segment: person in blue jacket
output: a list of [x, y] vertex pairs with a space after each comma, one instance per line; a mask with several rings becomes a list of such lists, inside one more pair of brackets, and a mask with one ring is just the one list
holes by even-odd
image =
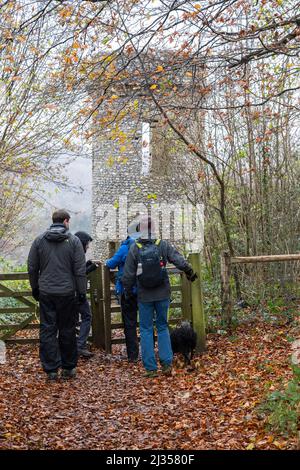
[[137, 304], [136, 289], [134, 286], [132, 290], [133, 294], [130, 298], [125, 298], [123, 286], [121, 278], [122, 278], [125, 262], [130, 248], [135, 239], [128, 235], [127, 239], [122, 242], [119, 248], [112, 258], [108, 259], [105, 264], [110, 269], [118, 268], [116, 284], [116, 294], [120, 301], [122, 317], [124, 325], [124, 330], [128, 361], [134, 363], [138, 361], [139, 352], [139, 348], [137, 334]]

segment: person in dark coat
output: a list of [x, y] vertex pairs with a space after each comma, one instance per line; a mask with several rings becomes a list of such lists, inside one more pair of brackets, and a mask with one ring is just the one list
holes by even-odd
[[121, 243], [120, 247], [116, 252], [113, 257], [107, 260], [105, 264], [110, 269], [118, 268], [116, 287], [116, 295], [121, 305], [122, 320], [123, 320], [127, 354], [128, 362], [134, 363], [138, 361], [139, 352], [139, 348], [137, 334], [137, 305], [136, 290], [134, 285], [132, 289], [132, 295], [129, 299], [125, 298], [122, 280], [123, 271], [127, 255], [131, 245], [135, 240], [129, 236]]
[[49, 380], [56, 380], [58, 376], [58, 369], [62, 368], [61, 377], [65, 379], [75, 377], [77, 361], [76, 326], [76, 312], [75, 293], [79, 302], [83, 304], [86, 300], [86, 294], [87, 284], [85, 254], [80, 240], [69, 232], [70, 215], [63, 209], [54, 212], [52, 216], [53, 223], [48, 230], [34, 240], [28, 256], [28, 273], [33, 296], [40, 304], [40, 357], [43, 369], [48, 375]]
[[[87, 340], [90, 332], [92, 319], [92, 315], [89, 303], [87, 299], [84, 303], [77, 303], [77, 311], [80, 315], [81, 319], [79, 335], [78, 334], [77, 342], [78, 354], [82, 357], [87, 359], [93, 357], [94, 354], [88, 350], [87, 345]], [[93, 239], [89, 234], [83, 231], [79, 231], [74, 234], [80, 239], [85, 253], [87, 252], [90, 243]], [[90, 260], [86, 261], [86, 273], [87, 275], [96, 269], [97, 269], [97, 265]]]
[[168, 241], [158, 239], [155, 233], [154, 221], [149, 216], [143, 216], [140, 223], [140, 238], [131, 245], [125, 264], [122, 279], [125, 298], [129, 300], [132, 296], [132, 287], [137, 284], [137, 295], [139, 314], [141, 346], [142, 361], [145, 368], [147, 377], [155, 377], [157, 373], [157, 362], [155, 357], [153, 336], [154, 324], [155, 319], [158, 338], [158, 351], [163, 374], [168, 375], [172, 374], [172, 364], [173, 356], [168, 325], [168, 315], [171, 293], [170, 283], [166, 267], [166, 263], [172, 263], [180, 270], [184, 272], [190, 281], [194, 281], [197, 275], [185, 259]]

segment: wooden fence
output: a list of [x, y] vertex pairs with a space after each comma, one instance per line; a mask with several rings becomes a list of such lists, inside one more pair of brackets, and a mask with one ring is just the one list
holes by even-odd
[[[3, 281], [21, 281], [28, 280], [28, 273], [7, 273], [3, 274], [0, 274], [0, 298], [8, 298], [17, 299], [21, 305], [17, 307], [4, 307], [0, 308], [0, 316], [7, 314], [29, 314], [26, 319], [18, 323], [15, 322], [7, 324], [0, 324], [0, 339], [8, 342], [12, 342], [11, 338], [18, 330], [25, 329], [32, 329], [39, 328], [38, 324], [31, 322], [39, 315], [39, 309], [37, 303], [31, 298], [31, 291], [28, 290], [24, 291], [16, 291], [3, 284]], [[2, 336], [1, 331], [7, 331]], [[13, 340], [16, 342], [21, 342], [18, 340]]]
[[224, 319], [226, 323], [229, 328], [231, 327], [232, 317], [232, 297], [230, 280], [231, 274], [231, 267], [233, 264], [254, 263], [284, 262], [289, 261], [300, 261], [300, 254], [269, 255], [254, 256], [244, 257], [230, 257], [230, 254], [226, 251], [221, 252], [221, 294], [222, 314]]

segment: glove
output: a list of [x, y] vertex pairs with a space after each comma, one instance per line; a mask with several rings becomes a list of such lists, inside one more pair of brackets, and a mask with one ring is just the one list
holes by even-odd
[[194, 272], [192, 268], [191, 268], [185, 273], [187, 278], [190, 282], [194, 282], [198, 277], [197, 273]]
[[86, 296], [86, 294], [78, 294], [77, 299], [78, 304], [80, 305], [85, 303], [87, 299]]
[[37, 287], [33, 289], [32, 290], [32, 297], [37, 301], [39, 301], [39, 288]]
[[89, 259], [86, 263], [86, 274], [88, 274], [97, 269], [98, 265], [95, 263], [94, 263], [90, 260]]

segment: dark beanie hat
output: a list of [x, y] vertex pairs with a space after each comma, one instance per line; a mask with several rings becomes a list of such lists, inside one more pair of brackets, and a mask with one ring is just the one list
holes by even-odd
[[79, 231], [75, 233], [75, 237], [76, 235], [80, 240], [84, 248], [85, 248], [87, 244], [93, 240], [91, 236], [87, 233], [83, 231]]

